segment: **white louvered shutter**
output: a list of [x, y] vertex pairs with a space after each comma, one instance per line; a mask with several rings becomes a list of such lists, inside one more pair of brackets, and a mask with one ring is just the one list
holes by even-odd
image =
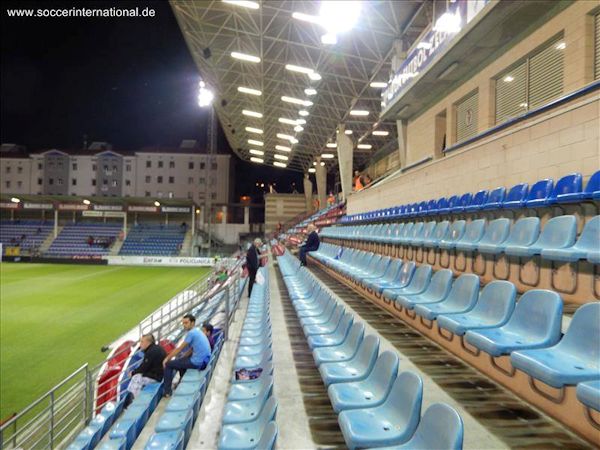
[[529, 102], [528, 109], [533, 109], [548, 103], [552, 100], [561, 96], [563, 92], [564, 54], [566, 50], [563, 39], [552, 42], [545, 48], [531, 57], [529, 61]]
[[595, 23], [594, 32], [594, 79], [600, 79], [600, 13], [595, 15], [594, 21]]
[[478, 92], [477, 90], [457, 104], [457, 118], [456, 129], [457, 143], [476, 135], [478, 130]]
[[496, 123], [501, 123], [526, 111], [527, 109], [527, 80], [526, 61], [524, 61], [496, 79], [496, 109], [495, 113]]

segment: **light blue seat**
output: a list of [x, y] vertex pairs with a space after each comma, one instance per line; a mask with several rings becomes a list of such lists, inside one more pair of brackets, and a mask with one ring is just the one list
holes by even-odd
[[375, 363], [378, 354], [379, 346], [379, 338], [372, 335], [368, 335], [362, 341], [356, 354], [350, 360], [344, 361], [323, 363], [319, 365], [319, 371], [325, 385], [327, 386], [334, 383], [357, 381], [361, 380], [367, 377]]
[[582, 177], [580, 173], [573, 173], [560, 178], [557, 182], [548, 199], [548, 204], [554, 204], [558, 202], [558, 196], [562, 195], [566, 195], [576, 193], [580, 193], [582, 189]]
[[344, 313], [344, 309], [342, 305], [336, 305], [331, 311], [330, 313], [323, 315], [323, 320], [314, 320], [310, 321], [310, 323], [303, 325], [303, 330], [305, 335], [307, 336], [315, 334], [326, 334], [333, 333], [335, 330]]
[[173, 397], [180, 396], [187, 396], [195, 394], [197, 392], [201, 392], [206, 382], [206, 379], [203, 379], [199, 381], [181, 382], [173, 392]]
[[398, 373], [399, 360], [397, 356], [394, 352], [386, 351], [379, 356], [370, 374], [364, 380], [353, 382], [332, 384], [328, 388], [328, 394], [335, 412], [338, 413], [344, 410], [360, 408], [369, 408], [382, 404], [386, 398]]
[[278, 433], [278, 429], [277, 425], [275, 421], [270, 421], [264, 428], [262, 434], [258, 443], [255, 450], [271, 450], [274, 448]]
[[243, 383], [236, 383], [232, 384], [227, 397], [228, 401], [247, 400], [258, 397], [265, 387], [273, 384], [273, 377], [270, 375], [266, 375], [252, 380], [248, 380]]
[[580, 192], [573, 191], [560, 194], [557, 195], [557, 203], [567, 203], [583, 201], [583, 200], [600, 199], [600, 170], [592, 175], [588, 181], [585, 189]]
[[126, 448], [131, 448], [137, 436], [136, 427], [136, 420], [132, 419], [125, 419], [121, 418], [115, 423], [109, 432], [109, 440], [119, 440], [120, 442], [125, 441]]
[[434, 320], [439, 314], [452, 313], [464, 313], [470, 311], [475, 305], [478, 299], [480, 281], [478, 276], [473, 274], [463, 274], [457, 278], [453, 284], [449, 294], [443, 302], [428, 304], [417, 304], [414, 308], [416, 314], [428, 320]]
[[592, 251], [587, 254], [587, 257], [588, 261], [594, 264], [600, 264], [600, 251]]
[[201, 397], [201, 392], [196, 392], [192, 394], [184, 396], [175, 396], [170, 399], [165, 409], [165, 412], [177, 412], [186, 411], [192, 409], [194, 413], [194, 417], [197, 417], [200, 405]]
[[67, 450], [90, 450], [94, 448], [98, 443], [101, 438], [101, 427], [91, 425], [86, 427], [80, 432], [76, 438], [67, 448]]
[[425, 224], [418, 235], [413, 238], [408, 242], [412, 246], [418, 247], [423, 245], [423, 242], [431, 237], [436, 225], [436, 221], [430, 221]]
[[422, 265], [415, 270], [414, 274], [410, 280], [409, 284], [402, 288], [384, 289], [383, 291], [383, 295], [388, 298], [394, 300], [400, 295], [414, 295], [423, 293], [427, 288], [430, 283], [432, 275], [432, 267], [428, 265]]
[[422, 240], [423, 247], [434, 248], [438, 247], [439, 243], [445, 238], [448, 233], [449, 227], [449, 221], [445, 220], [436, 224], [436, 225], [430, 236]]
[[455, 220], [452, 224], [446, 237], [440, 240], [439, 244], [439, 248], [446, 249], [451, 249], [455, 247], [457, 241], [459, 241], [463, 236], [465, 232], [466, 226], [466, 220]]
[[322, 335], [312, 335], [307, 338], [307, 342], [309, 346], [313, 350], [318, 347], [335, 346], [342, 344], [347, 336], [353, 323], [354, 318], [352, 314], [346, 314], [340, 321], [334, 333]]
[[502, 203], [502, 208], [508, 209], [524, 207], [527, 198], [528, 192], [528, 183], [522, 183], [516, 185], [512, 187], [506, 195], [506, 197]]
[[600, 411], [600, 380], [596, 380], [594, 381], [585, 382], [577, 385], [576, 394], [579, 401], [588, 407], [596, 411]]
[[511, 354], [511, 362], [513, 366], [555, 388], [560, 388], [566, 385], [575, 385], [581, 382], [595, 380], [600, 380], [600, 302], [593, 302], [579, 307], [572, 318], [567, 331], [559, 343], [552, 347], [543, 349], [516, 351]]
[[458, 250], [463, 251], [472, 251], [476, 250], [479, 242], [482, 238], [485, 231], [486, 219], [478, 219], [467, 223], [466, 226], [465, 232], [462, 238], [457, 241], [456, 242], [454, 247]]
[[416, 304], [440, 302], [446, 298], [451, 290], [453, 273], [448, 269], [442, 269], [433, 275], [427, 288], [423, 293], [414, 295], [406, 294], [401, 294], [396, 297], [395, 301], [403, 307], [407, 309], [413, 309]]
[[258, 449], [263, 450], [258, 445], [261, 441], [263, 433], [267, 432], [272, 434], [272, 428], [266, 426], [275, 418], [277, 407], [277, 402], [274, 397], [270, 397], [264, 406], [260, 414], [255, 421], [235, 424], [224, 425], [221, 430], [218, 449], [223, 450], [251, 450]]
[[379, 261], [370, 274], [365, 275], [356, 277], [356, 279], [360, 280], [363, 284], [367, 281], [375, 280], [383, 277], [385, 274], [391, 262], [390, 258], [384, 255]]
[[498, 187], [489, 192], [488, 200], [482, 205], [482, 209], [485, 210], [498, 209], [502, 207], [502, 204], [505, 198], [506, 191], [504, 187]]
[[401, 231], [396, 237], [392, 239], [392, 243], [395, 245], [399, 245], [404, 244], [407, 240], [409, 235], [410, 235], [415, 224], [412, 222], [411, 222], [404, 224], [404, 225]]
[[182, 429], [177, 431], [164, 432], [158, 433], [154, 433], [149, 439], [145, 446], [145, 450], [184, 450], [184, 433]]
[[481, 253], [481, 249], [484, 249], [483, 253], [489, 253], [488, 249], [496, 249], [508, 238], [510, 231], [511, 220], [506, 218], [502, 218], [491, 221], [486, 229], [484, 234], [480, 241], [477, 244], [477, 248]]
[[383, 287], [392, 284], [397, 277], [402, 267], [403, 262], [399, 259], [391, 259], [386, 271], [383, 276], [373, 279], [363, 279], [363, 284], [368, 288], [380, 292]]
[[484, 208], [483, 207], [488, 199], [489, 194], [487, 190], [479, 190], [473, 197], [470, 203], [465, 208], [465, 212], [474, 212]]
[[259, 368], [265, 366], [266, 362], [272, 359], [272, 352], [270, 349], [261, 355], [250, 356], [240, 357], [236, 358], [234, 365], [234, 369], [236, 370], [244, 368], [248, 369]]
[[346, 339], [341, 345], [325, 347], [320, 347], [313, 350], [313, 356], [317, 366], [325, 362], [347, 361], [355, 355], [364, 337], [364, 325], [361, 321], [360, 323], [354, 323]]
[[482, 253], [497, 254], [503, 253], [508, 246], [513, 247], [528, 247], [531, 245], [538, 239], [540, 231], [540, 219], [536, 217], [527, 217], [518, 220], [513, 227], [507, 239], [501, 243], [480, 243], [478, 246], [478, 251]]
[[[138, 404], [134, 401], [129, 407], [121, 416], [119, 421], [123, 421], [132, 420], [135, 422], [135, 435], [137, 436], [141, 431], [149, 416], [150, 408], [148, 404]], [[111, 430], [112, 431], [116, 430], [114, 426]]]
[[409, 261], [407, 262], [401, 263], [400, 268], [397, 274], [392, 281], [384, 281], [378, 282], [378, 284], [373, 286], [374, 291], [380, 294], [386, 289], [401, 289], [407, 286], [410, 282], [415, 271], [416, 265], [413, 261]]
[[165, 412], [159, 419], [154, 430], [158, 433], [183, 431], [185, 436], [184, 440], [187, 442], [191, 434], [191, 430], [193, 421], [193, 411], [191, 410], [183, 411]]
[[589, 253], [595, 252], [600, 253], [600, 216], [595, 216], [586, 223], [578, 240], [573, 246], [565, 248], [543, 249], [541, 254], [544, 259], [573, 262], [582, 259], [586, 259]]
[[267, 400], [271, 395], [273, 387], [272, 376], [270, 382], [265, 382], [261, 384], [260, 389], [256, 395], [248, 399], [240, 400], [229, 400], [225, 406], [223, 416], [223, 424], [228, 424], [248, 422], [255, 420], [259, 415]]
[[421, 234], [425, 224], [422, 222], [418, 222], [414, 224], [414, 225], [403, 241], [402, 243], [405, 245], [412, 245], [413, 241], [418, 238]]
[[413, 435], [419, 422], [422, 399], [422, 380], [416, 374], [409, 372], [403, 372], [397, 377], [385, 402], [379, 406], [372, 408], [342, 411], [337, 418], [348, 449], [366, 448], [397, 445], [407, 442]]
[[530, 245], [511, 245], [507, 244], [505, 248], [505, 253], [514, 256], [532, 256], [537, 254], [541, 254], [542, 250], [547, 249], [560, 249], [573, 246], [575, 241], [577, 225], [575, 216], [569, 215], [565, 215], [552, 218], [546, 224], [536, 241]]
[[493, 356], [498, 356], [520, 350], [543, 348], [555, 345], [560, 340], [563, 303], [561, 297], [556, 292], [545, 290], [531, 290], [522, 295], [518, 302], [511, 317], [507, 323], [501, 327], [484, 329], [466, 332], [465, 337], [466, 341], [477, 348]]
[[262, 342], [257, 344], [251, 345], [239, 346], [237, 356], [252, 356], [261, 353], [268, 348], [272, 347], [272, 342], [270, 338], [266, 337]]
[[120, 438], [110, 439], [101, 443], [97, 449], [100, 450], [126, 450], [130, 447], [127, 446], [127, 439], [124, 437]]
[[378, 450], [462, 450], [463, 446], [464, 424], [458, 412], [448, 405], [441, 403], [434, 403], [425, 412], [422, 417], [415, 433], [411, 439], [403, 445], [381, 448]]
[[548, 205], [548, 199], [552, 191], [553, 187], [553, 179], [544, 179], [540, 180], [533, 184], [526, 198], [525, 205], [529, 208], [542, 207]]
[[504, 325], [509, 319], [515, 307], [516, 291], [515, 285], [507, 281], [496, 280], [487, 284], [480, 293], [479, 298], [473, 309], [465, 313], [442, 314], [437, 317], [438, 327], [448, 330], [457, 335], [464, 335], [467, 330], [494, 328]]

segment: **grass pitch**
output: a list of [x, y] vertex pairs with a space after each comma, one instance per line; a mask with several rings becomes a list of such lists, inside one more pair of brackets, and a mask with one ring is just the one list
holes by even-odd
[[209, 268], [138, 267], [48, 264], [0, 263], [0, 419], [20, 410], [55, 385], [66, 376], [86, 362], [95, 365], [106, 357], [99, 349], [129, 330], [150, 313], [204, 274]]

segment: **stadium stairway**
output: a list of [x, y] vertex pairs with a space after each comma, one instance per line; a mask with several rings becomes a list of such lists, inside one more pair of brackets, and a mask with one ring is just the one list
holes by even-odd
[[192, 230], [188, 229], [183, 240], [181, 249], [179, 253], [179, 256], [189, 256], [191, 251], [192, 243]]

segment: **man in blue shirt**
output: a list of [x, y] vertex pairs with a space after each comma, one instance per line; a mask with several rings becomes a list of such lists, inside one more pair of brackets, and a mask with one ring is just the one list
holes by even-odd
[[[167, 355], [163, 362], [164, 369], [164, 393], [165, 397], [170, 397], [172, 393], [172, 383], [175, 371], [179, 371], [181, 377], [184, 375], [187, 369], [193, 369], [204, 370], [210, 359], [211, 353], [211, 347], [208, 339], [205, 333], [195, 328], [195, 317], [191, 314], [186, 314], [182, 319], [182, 324], [184, 329], [187, 333], [183, 342], [176, 348]], [[175, 356], [185, 350], [182, 357], [175, 359]]]

